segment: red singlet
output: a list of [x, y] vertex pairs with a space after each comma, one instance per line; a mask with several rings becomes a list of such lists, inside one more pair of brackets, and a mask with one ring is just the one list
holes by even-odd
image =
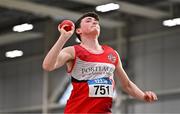
[[71, 93], [71, 95], [67, 103], [65, 108], [64, 113], [111, 113], [112, 101], [114, 86], [114, 81], [113, 77], [115, 68], [118, 62], [118, 57], [115, 51], [111, 48], [107, 46], [102, 46], [104, 52], [100, 54], [94, 54], [90, 52], [81, 46], [80, 45], [76, 45], [74, 46], [75, 50], [75, 57], [74, 64], [72, 68], [69, 72], [69, 73], [72, 77], [72, 81], [73, 89]]

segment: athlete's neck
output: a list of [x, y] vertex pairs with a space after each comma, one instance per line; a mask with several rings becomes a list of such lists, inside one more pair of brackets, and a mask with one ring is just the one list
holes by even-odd
[[90, 51], [96, 51], [94, 52], [98, 51], [101, 52], [99, 51], [103, 51], [103, 50], [97, 39], [89, 38], [83, 38], [81, 44], [80, 45]]

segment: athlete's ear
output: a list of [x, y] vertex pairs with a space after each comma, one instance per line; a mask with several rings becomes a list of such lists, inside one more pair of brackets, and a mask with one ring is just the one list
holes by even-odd
[[77, 28], [76, 31], [77, 34], [81, 34], [81, 29], [79, 28]]

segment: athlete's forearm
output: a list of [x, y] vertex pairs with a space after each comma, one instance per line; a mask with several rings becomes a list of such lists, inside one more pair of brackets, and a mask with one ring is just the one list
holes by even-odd
[[67, 42], [68, 38], [65, 38], [62, 34], [54, 45], [50, 50], [46, 56], [43, 62], [43, 69], [48, 71], [52, 71], [54, 69], [57, 58], [59, 54], [66, 42]]
[[128, 85], [126, 85], [128, 86], [123, 88], [124, 90], [125, 91], [130, 95], [140, 100], [144, 100], [144, 92], [137, 87], [132, 81], [129, 81]]

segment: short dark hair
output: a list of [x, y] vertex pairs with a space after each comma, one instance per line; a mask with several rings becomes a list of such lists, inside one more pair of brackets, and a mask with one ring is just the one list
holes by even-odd
[[80, 26], [81, 20], [85, 18], [86, 17], [92, 17], [96, 19], [98, 22], [99, 20], [99, 16], [94, 12], [88, 12], [84, 14], [75, 22], [75, 33], [79, 40], [81, 41], [80, 35], [76, 33], [76, 29], [79, 28], [80, 28]]

